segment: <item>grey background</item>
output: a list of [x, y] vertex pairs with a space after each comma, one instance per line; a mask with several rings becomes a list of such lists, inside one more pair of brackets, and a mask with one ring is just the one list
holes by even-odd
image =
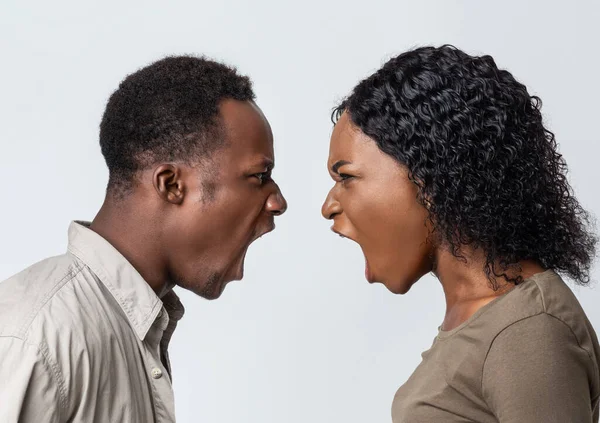
[[[92, 219], [103, 199], [107, 173], [97, 142], [97, 129], [106, 100], [125, 75], [169, 53], [202, 53], [234, 65], [254, 79], [259, 104], [271, 122], [276, 140], [277, 166], [275, 176], [288, 200], [289, 212], [278, 221], [278, 229], [249, 249], [245, 280], [230, 284], [221, 299], [211, 303], [179, 290], [188, 311], [171, 344], [177, 412], [181, 422], [390, 422], [390, 406], [394, 393], [420, 361], [420, 353], [429, 347], [445, 311], [442, 292], [436, 279], [425, 277], [405, 296], [393, 296], [380, 285], [370, 286], [363, 279], [363, 258], [359, 247], [328, 232], [330, 224], [320, 217], [320, 206], [331, 184], [326, 170], [331, 108], [356, 82], [378, 68], [386, 58], [417, 45], [451, 43], [472, 53], [488, 53], [543, 99], [545, 118], [570, 166], [570, 179], [581, 202], [595, 215], [600, 214], [598, 120], [599, 111], [598, 52], [600, 9], [598, 1], [389, 1], [197, 1], [193, 2], [135, 1], [3, 1], [0, 5], [0, 117], [0, 166], [2, 177], [0, 280], [45, 257], [65, 251], [67, 227], [71, 219]], [[595, 327], [600, 330], [599, 288], [576, 288], [576, 292]], [[600, 266], [594, 267], [594, 280], [600, 280]]]

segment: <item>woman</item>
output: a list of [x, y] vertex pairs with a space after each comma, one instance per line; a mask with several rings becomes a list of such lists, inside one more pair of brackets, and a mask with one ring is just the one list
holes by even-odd
[[574, 197], [565, 176], [567, 166], [558, 151], [553, 134], [543, 127], [539, 99], [528, 94], [526, 87], [505, 70], [499, 70], [491, 56], [473, 57], [451, 46], [420, 48], [397, 56], [359, 84], [334, 112], [335, 126], [330, 145], [329, 168], [335, 183], [323, 206], [323, 216], [334, 221], [332, 230], [359, 243], [366, 258], [366, 280], [382, 282], [393, 293], [404, 294], [425, 274], [432, 271], [442, 284], [447, 304], [445, 317], [431, 348], [423, 354], [421, 363], [393, 399], [393, 422], [467, 422], [538, 423], [597, 422], [600, 387], [600, 350], [596, 334], [575, 296], [559, 276], [563, 274], [580, 284], [588, 283], [591, 263], [594, 259], [596, 238], [588, 229], [588, 216]]

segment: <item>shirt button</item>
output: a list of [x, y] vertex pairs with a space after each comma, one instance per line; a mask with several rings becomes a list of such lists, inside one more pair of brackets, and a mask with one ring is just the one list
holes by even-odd
[[152, 377], [155, 379], [160, 379], [162, 376], [162, 371], [158, 368], [153, 368], [151, 372]]

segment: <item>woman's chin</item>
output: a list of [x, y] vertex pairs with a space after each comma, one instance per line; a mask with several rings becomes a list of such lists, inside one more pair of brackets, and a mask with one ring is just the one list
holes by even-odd
[[367, 260], [365, 256], [365, 272], [364, 270], [365, 275], [365, 279], [370, 283], [371, 283], [375, 282], [375, 278], [369, 266], [368, 260]]
[[410, 288], [410, 287], [403, 286], [396, 283], [392, 283], [380, 282], [392, 293], [398, 295], [402, 295], [406, 293], [407, 293]]
[[405, 279], [395, 278], [383, 278], [377, 281], [385, 286], [388, 290], [394, 294], [402, 295], [407, 293], [411, 288], [414, 282], [403, 280]]

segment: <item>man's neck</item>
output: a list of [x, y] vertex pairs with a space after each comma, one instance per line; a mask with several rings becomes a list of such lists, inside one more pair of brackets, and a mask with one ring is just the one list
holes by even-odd
[[145, 208], [128, 203], [129, 199], [117, 200], [107, 198], [89, 228], [104, 238], [128, 260], [159, 297], [168, 292], [166, 280], [165, 269], [160, 248], [160, 236], [154, 229], [152, 216]]

